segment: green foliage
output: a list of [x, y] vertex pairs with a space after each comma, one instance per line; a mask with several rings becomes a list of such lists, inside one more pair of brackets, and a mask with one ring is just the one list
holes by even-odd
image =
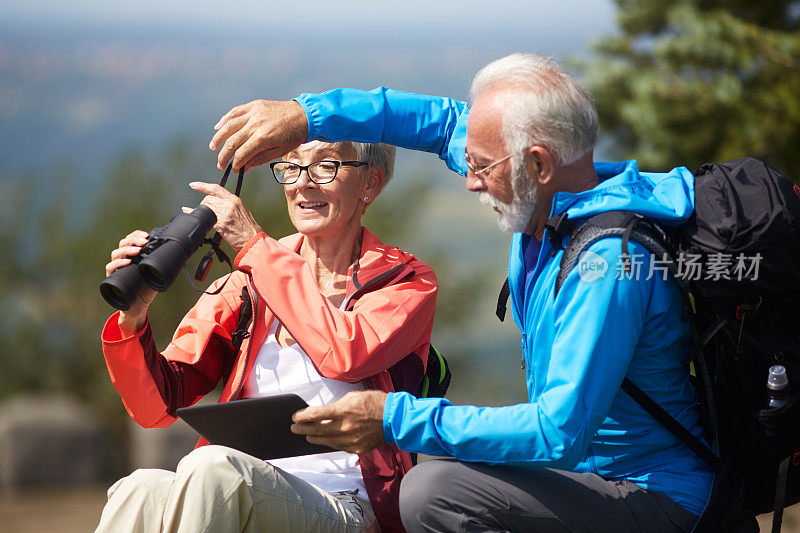
[[612, 142], [613, 156], [637, 158], [644, 169], [660, 170], [679, 165], [695, 168], [705, 162], [726, 160], [749, 155], [762, 158], [796, 179], [800, 172], [800, 80], [800, 2], [769, 0], [760, 2], [709, 0], [615, 0], [619, 8], [618, 20], [623, 34], [606, 38], [595, 46], [601, 60], [586, 67], [589, 89], [595, 95], [601, 126]]

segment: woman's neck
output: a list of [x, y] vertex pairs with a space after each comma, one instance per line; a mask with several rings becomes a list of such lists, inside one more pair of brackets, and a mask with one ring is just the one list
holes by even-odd
[[346, 289], [346, 279], [349, 268], [360, 255], [362, 236], [361, 226], [346, 231], [344, 235], [338, 235], [332, 238], [325, 237], [305, 236], [299, 253], [309, 265], [318, 287], [323, 294], [329, 297], [339, 294], [343, 295]]

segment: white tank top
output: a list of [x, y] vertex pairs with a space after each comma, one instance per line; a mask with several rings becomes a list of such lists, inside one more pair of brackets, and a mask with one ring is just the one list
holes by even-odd
[[[285, 348], [280, 346], [275, 338], [278, 322], [276, 318], [271, 323], [268, 335], [257, 356], [252, 369], [244, 384], [244, 397], [253, 398], [292, 393], [298, 395], [310, 405], [322, 405], [334, 402], [350, 391], [365, 389], [362, 383], [348, 383], [323, 377], [318, 372], [302, 348], [297, 343]], [[328, 492], [351, 491], [358, 489], [359, 497], [368, 498], [357, 455], [339, 451], [334, 452], [270, 460], [268, 462]]]

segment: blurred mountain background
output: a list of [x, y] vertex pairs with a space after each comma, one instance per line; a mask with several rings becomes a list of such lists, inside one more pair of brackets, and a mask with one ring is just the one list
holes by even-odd
[[[562, 58], [579, 57], [588, 50], [589, 41], [614, 29], [612, 5], [602, 2], [582, 14], [583, 3], [571, 1], [578, 32], [566, 33], [558, 27], [567, 7], [540, 12], [533, 32], [523, 23], [499, 24], [512, 13], [530, 10], [526, 2], [499, 2], [492, 17], [481, 14], [480, 3], [443, 7], [412, 3], [401, 9], [350, 1], [337, 10], [314, 1], [298, 11], [284, 7], [276, 12], [255, 2], [232, 4], [224, 14], [203, 13], [196, 3], [183, 2], [177, 7], [148, 2], [158, 16], [142, 15], [148, 6], [110, 7], [97, 1], [69, 10], [56, 2], [43, 2], [35, 17], [28, 8], [13, 5], [0, 23], [0, 187], [3, 255], [0, 306], [10, 318], [2, 326], [0, 397], [23, 391], [62, 391], [96, 402], [109, 415], [123, 412], [104, 370], [96, 336], [110, 310], [97, 294], [109, 252], [129, 230], [164, 225], [181, 205], [196, 205], [202, 197], [188, 190], [187, 183], [196, 179], [219, 180], [214, 154], [207, 149], [213, 125], [230, 107], [258, 98], [288, 99], [298, 94], [343, 86], [369, 89], [380, 86], [465, 99], [471, 77], [484, 63], [516, 50], [536, 50]], [[463, 178], [447, 170], [437, 156], [400, 150], [394, 180], [370, 212], [367, 224], [388, 242], [396, 243], [436, 266], [443, 286], [435, 338], [458, 372], [451, 388], [455, 399], [503, 403], [525, 400], [523, 377], [519, 369], [519, 336], [514, 327], [499, 326], [492, 299], [505, 277], [509, 237], [498, 230], [491, 210], [480, 206], [464, 188]], [[242, 197], [273, 236], [291, 233], [281, 189], [262, 167], [248, 173]], [[196, 297], [182, 278], [152, 308], [158, 314], [156, 337], [165, 344], [182, 312]]]
[[[215, 154], [207, 150], [214, 122], [231, 107], [257, 98], [281, 99], [337, 87], [373, 88], [378, 86], [465, 99], [472, 75], [487, 62], [517, 50], [544, 53], [562, 61], [586, 83], [595, 97], [604, 127], [596, 158], [639, 159], [643, 169], [657, 170], [749, 155], [761, 156], [795, 179], [800, 171], [800, 41], [798, 37], [799, 1], [630, 0], [497, 1], [434, 2], [409, 1], [398, 5], [352, 0], [332, 4], [319, 0], [276, 6], [250, 0], [222, 5], [205, 1], [76, 2], [67, 4], [51, 0], [22, 3], [0, 2], [4, 15], [0, 22], [0, 313], [0, 403], [21, 396], [54, 395], [76, 399], [95, 417], [109, 451], [104, 474], [108, 481], [130, 471], [134, 438], [121, 402], [109, 381], [99, 347], [99, 331], [111, 310], [97, 293], [109, 252], [128, 231], [164, 225], [184, 205], [196, 205], [202, 198], [188, 189], [189, 180], [218, 181]], [[366, 222], [382, 239], [407, 249], [436, 268], [441, 285], [434, 341], [452, 364], [454, 377], [448, 396], [456, 403], [500, 405], [526, 401], [519, 334], [510, 317], [503, 325], [494, 316], [496, 294], [506, 275], [509, 236], [499, 231], [492, 212], [464, 189], [463, 178], [448, 171], [435, 155], [398, 150], [396, 177], [370, 211]], [[271, 236], [292, 233], [281, 190], [262, 167], [247, 174], [242, 197]], [[197, 297], [181, 277], [151, 308], [157, 344], [164, 347], [180, 317]], [[22, 507], [0, 494], [0, 519]]]

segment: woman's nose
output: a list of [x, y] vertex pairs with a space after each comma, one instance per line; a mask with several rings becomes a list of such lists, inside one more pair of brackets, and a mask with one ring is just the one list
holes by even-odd
[[294, 185], [299, 189], [304, 188], [313, 188], [319, 186], [311, 178], [308, 169], [301, 168], [297, 180]]

